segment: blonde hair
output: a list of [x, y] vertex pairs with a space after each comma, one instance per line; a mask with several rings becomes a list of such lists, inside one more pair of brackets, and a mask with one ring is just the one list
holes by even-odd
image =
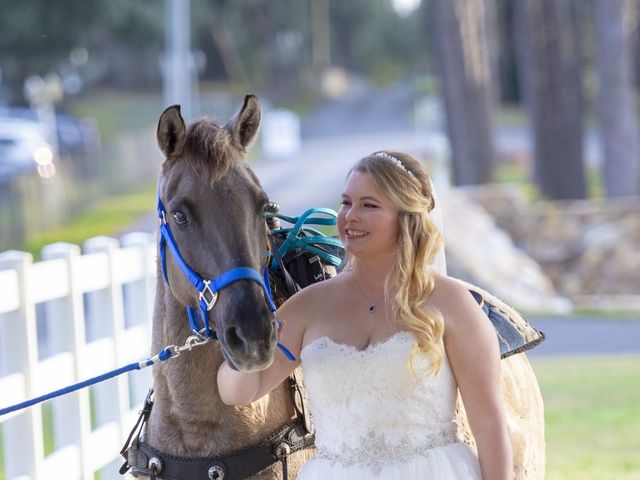
[[443, 247], [442, 235], [428, 214], [435, 206], [430, 180], [424, 168], [419, 162], [409, 155], [398, 152], [377, 152], [358, 161], [352, 168], [349, 173], [356, 171], [369, 174], [380, 193], [386, 197], [399, 211], [396, 261], [387, 279], [387, 291], [395, 291], [392, 308], [394, 318], [403, 323], [417, 340], [409, 358], [409, 367], [415, 375], [414, 361], [418, 353], [427, 354], [431, 360], [429, 370], [435, 374], [439, 371], [444, 355], [443, 339], [444, 321], [441, 312], [433, 307], [427, 305], [435, 284], [433, 273], [431, 267], [439, 250]]

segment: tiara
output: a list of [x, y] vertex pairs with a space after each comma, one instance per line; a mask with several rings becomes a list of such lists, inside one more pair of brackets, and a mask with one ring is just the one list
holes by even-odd
[[404, 166], [400, 160], [384, 151], [379, 151], [373, 154], [373, 156], [375, 156], [387, 159], [394, 163], [397, 167], [401, 169], [407, 173], [411, 176], [415, 178], [415, 175], [409, 170]]

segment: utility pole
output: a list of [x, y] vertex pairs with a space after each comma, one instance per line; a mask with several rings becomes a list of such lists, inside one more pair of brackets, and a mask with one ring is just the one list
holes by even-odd
[[183, 117], [188, 121], [192, 119], [192, 72], [194, 67], [190, 47], [190, 0], [166, 0], [165, 7], [165, 40], [166, 44], [163, 65], [164, 80], [163, 85], [163, 98], [165, 107], [175, 104], [180, 104]]

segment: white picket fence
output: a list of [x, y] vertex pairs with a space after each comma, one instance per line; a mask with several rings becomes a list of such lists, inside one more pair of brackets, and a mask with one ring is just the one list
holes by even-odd
[[[43, 261], [33, 262], [30, 254], [14, 251], [0, 252], [0, 408], [15, 404], [142, 359], [150, 353], [150, 323], [155, 285], [155, 241], [149, 234], [133, 233], [116, 240], [108, 237], [96, 237], [85, 242], [82, 255], [78, 246], [60, 243], [49, 245], [42, 250]], [[130, 373], [51, 401], [45, 407], [41, 405], [0, 417], [4, 471], [0, 471], [0, 479], [92, 479], [97, 471], [103, 480], [115, 479], [121, 462], [118, 458], [120, 447], [134, 423], [151, 380], [148, 369]], [[53, 430], [46, 443], [43, 431]]]

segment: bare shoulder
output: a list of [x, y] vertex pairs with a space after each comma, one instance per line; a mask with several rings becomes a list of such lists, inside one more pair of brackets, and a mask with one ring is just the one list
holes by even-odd
[[494, 329], [483, 311], [466, 287], [455, 279], [447, 276], [437, 275], [434, 290], [431, 297], [432, 303], [442, 314], [444, 321], [444, 336], [445, 346], [454, 369], [460, 366], [460, 359], [465, 358], [473, 365], [477, 362], [483, 362], [488, 358], [499, 358], [499, 348]]
[[288, 299], [280, 308], [278, 312], [287, 316], [291, 315], [300, 318], [310, 319], [314, 312], [318, 311], [320, 306], [326, 303], [326, 299], [331, 297], [339, 287], [338, 286], [341, 280], [337, 276], [308, 286], [298, 292]]
[[484, 313], [466, 287], [453, 278], [435, 273], [435, 287], [431, 296], [431, 302], [442, 314], [445, 320], [445, 326], [452, 327], [461, 326], [470, 322], [474, 322], [484, 317]]
[[306, 287], [288, 299], [285, 303], [280, 306], [276, 312], [276, 317], [281, 320], [283, 326], [280, 332], [280, 341], [289, 348], [289, 349], [298, 359], [302, 349], [304, 339], [309, 326], [315, 324], [320, 317], [322, 310], [327, 304], [328, 293], [334, 289], [332, 278]]

